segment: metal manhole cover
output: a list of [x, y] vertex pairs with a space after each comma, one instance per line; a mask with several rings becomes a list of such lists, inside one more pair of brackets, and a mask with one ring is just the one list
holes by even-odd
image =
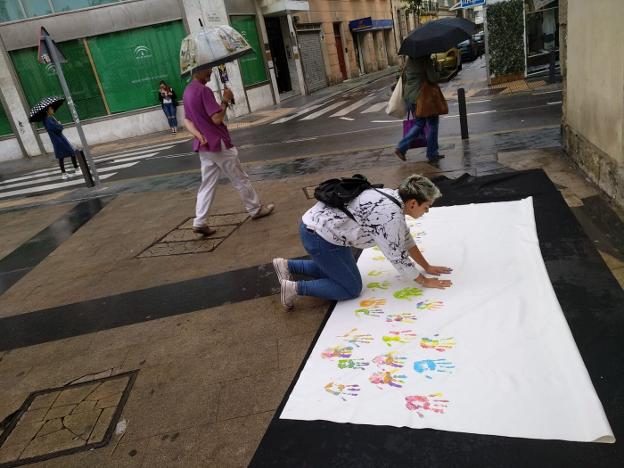
[[138, 372], [134, 370], [126, 373], [71, 385], [37, 391], [30, 394], [20, 408], [7, 423], [4, 431], [0, 436], [0, 467], [5, 468], [18, 466], [91, 449], [103, 447], [109, 443]]

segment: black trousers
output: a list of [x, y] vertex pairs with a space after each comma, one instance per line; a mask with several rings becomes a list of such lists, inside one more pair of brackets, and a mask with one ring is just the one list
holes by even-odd
[[[62, 173], [66, 173], [65, 168], [64, 158], [59, 158], [61, 159], [58, 159], [59, 166], [60, 168]], [[72, 154], [70, 157], [74, 168], [78, 168], [78, 164], [75, 155]]]

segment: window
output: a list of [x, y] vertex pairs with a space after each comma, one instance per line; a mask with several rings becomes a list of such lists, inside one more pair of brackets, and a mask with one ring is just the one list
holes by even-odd
[[17, 20], [24, 18], [23, 12], [17, 0], [0, 0], [0, 22], [5, 22]]
[[47, 15], [53, 13], [48, 0], [20, 0], [23, 6], [27, 17], [33, 17]]
[[179, 54], [180, 43], [186, 34], [181, 20], [173, 22], [93, 37], [88, 39], [89, 48], [111, 112], [123, 112], [157, 105], [159, 104], [157, 92], [160, 80], [166, 81], [175, 91], [180, 98], [185, 86], [180, 77]]
[[0, 136], [11, 135], [13, 132], [8, 117], [5, 112], [3, 107], [0, 103]]
[[232, 27], [242, 34], [253, 49], [253, 53], [249, 53], [239, 59], [240, 68], [244, 86], [250, 86], [267, 81], [266, 71], [258, 36], [256, 25], [256, 16], [232, 16], [231, 21]]
[[[59, 48], [67, 59], [67, 63], [61, 65], [79, 116], [84, 119], [107, 115], [91, 65], [81, 40], [74, 40], [58, 44]], [[55, 95], [63, 95], [61, 87], [53, 64], [42, 64], [37, 61], [37, 48], [31, 48], [11, 52], [10, 55], [23, 90], [29, 105], [32, 106], [44, 97]], [[71, 122], [72, 118], [66, 105], [62, 105], [57, 112], [57, 116], [61, 122]]]
[[52, 0], [53, 7], [55, 12], [64, 12], [78, 9], [91, 7], [103, 5], [105, 4], [118, 2], [120, 0]]

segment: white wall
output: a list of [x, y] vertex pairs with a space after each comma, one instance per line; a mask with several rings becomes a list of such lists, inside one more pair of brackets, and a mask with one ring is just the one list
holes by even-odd
[[260, 86], [247, 90], [247, 94], [249, 105], [252, 111], [254, 111], [268, 107], [272, 106], [274, 104], [270, 84], [265, 84], [267, 85]]
[[9, 138], [0, 140], [0, 162], [3, 162], [23, 158], [22, 152], [17, 140], [14, 136], [13, 138]]

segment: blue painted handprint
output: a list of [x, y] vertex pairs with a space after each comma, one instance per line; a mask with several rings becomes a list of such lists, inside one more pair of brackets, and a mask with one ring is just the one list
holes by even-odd
[[429, 359], [425, 360], [415, 361], [413, 367], [416, 372], [423, 375], [428, 379], [432, 379], [432, 375], [437, 372], [438, 373], [452, 373], [455, 367], [453, 363], [446, 359], [443, 358], [439, 359]]

